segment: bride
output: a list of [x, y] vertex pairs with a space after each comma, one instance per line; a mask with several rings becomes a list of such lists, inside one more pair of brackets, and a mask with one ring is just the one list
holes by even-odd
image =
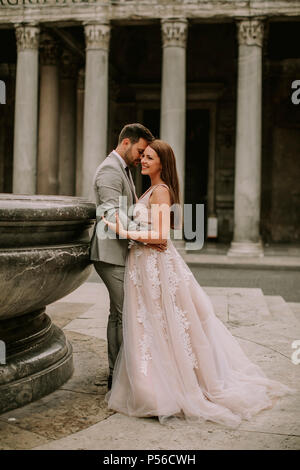
[[[120, 236], [133, 240], [126, 263], [124, 285], [123, 324], [123, 340], [115, 365], [111, 390], [105, 396], [109, 408], [129, 416], [142, 417], [156, 416], [163, 425], [168, 419], [207, 420], [237, 428], [242, 419], [249, 419], [263, 409], [271, 408], [275, 403], [275, 399], [288, 393], [293, 393], [293, 390], [277, 381], [268, 379], [262, 370], [248, 359], [237, 341], [215, 314], [211, 302], [174, 246], [169, 236], [170, 228], [174, 228], [174, 218], [169, 206], [179, 203], [179, 186], [174, 153], [166, 142], [155, 140], [146, 148], [141, 161], [143, 174], [151, 177], [151, 186], [139, 199], [135, 207], [134, 220], [142, 225], [142, 231], [126, 231], [116, 214], [116, 222], [110, 222], [103, 218], [108, 227]], [[167, 250], [160, 252], [135, 242], [161, 243], [167, 240]]]

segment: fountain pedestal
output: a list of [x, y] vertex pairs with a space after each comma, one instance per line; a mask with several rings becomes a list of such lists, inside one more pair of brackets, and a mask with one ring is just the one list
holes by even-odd
[[0, 360], [0, 413], [19, 407], [44, 396], [58, 388], [72, 376], [73, 369], [72, 346], [67, 340], [62, 330], [52, 323], [46, 312], [46, 306], [70, 293], [82, 284], [90, 274], [92, 266], [89, 256], [89, 241], [95, 218], [95, 205], [82, 198], [55, 196], [27, 196], [8, 194], [0, 194], [0, 342], [5, 345], [5, 360]]

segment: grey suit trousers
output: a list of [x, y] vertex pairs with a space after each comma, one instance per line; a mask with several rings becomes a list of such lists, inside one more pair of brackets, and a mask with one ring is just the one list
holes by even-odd
[[94, 261], [94, 267], [108, 289], [110, 300], [110, 311], [108, 320], [107, 331], [109, 373], [112, 375], [116, 359], [123, 339], [122, 328], [122, 316], [124, 296], [124, 282], [125, 266], [116, 265], [100, 261]]

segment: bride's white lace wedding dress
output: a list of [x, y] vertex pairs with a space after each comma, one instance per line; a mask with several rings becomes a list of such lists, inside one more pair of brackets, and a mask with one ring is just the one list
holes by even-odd
[[[215, 314], [210, 299], [198, 283], [190, 270], [169, 239], [167, 251], [161, 252], [138, 243], [133, 244], [129, 252], [125, 269], [123, 319], [123, 341], [115, 365], [111, 390], [107, 393], [105, 398], [110, 409], [135, 417], [157, 416], [162, 424], [170, 417], [191, 420], [207, 420], [233, 427], [238, 426], [242, 419], [249, 419], [261, 410], [273, 407], [276, 398], [295, 391], [280, 382], [268, 379], [262, 370], [248, 359], [237, 341]], [[149, 198], [157, 184], [140, 198], [136, 207], [135, 220], [148, 226], [150, 214]]]

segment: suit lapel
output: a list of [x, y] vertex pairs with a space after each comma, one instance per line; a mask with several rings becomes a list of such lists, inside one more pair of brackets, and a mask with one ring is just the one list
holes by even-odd
[[128, 174], [130, 175], [130, 179], [133, 190], [134, 198], [134, 202], [136, 198], [137, 200], [137, 196], [135, 191], [135, 187], [132, 176], [131, 172]]

